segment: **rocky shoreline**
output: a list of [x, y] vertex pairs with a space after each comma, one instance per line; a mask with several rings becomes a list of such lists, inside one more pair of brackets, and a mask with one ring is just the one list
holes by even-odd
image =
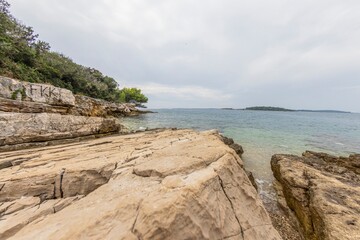
[[117, 104], [74, 94], [68, 90], [44, 84], [36, 84], [0, 77], [0, 239], [105, 239], [283, 239], [287, 240], [302, 239], [310, 240], [359, 239], [360, 225], [360, 154], [355, 154], [345, 158], [307, 151], [300, 157], [292, 155], [274, 155], [271, 160], [280, 209], [268, 213], [257, 192], [257, 185], [252, 173], [245, 170], [241, 158], [245, 150], [231, 139], [221, 135], [215, 130], [203, 132], [185, 129], [157, 129], [134, 133], [125, 128], [120, 122], [119, 117], [144, 114], [132, 104]]
[[4, 77], [0, 77], [0, 130], [0, 152], [16, 150], [32, 147], [46, 146], [102, 136], [110, 134], [125, 133], [129, 131], [119, 122], [119, 116], [133, 116], [146, 113], [137, 109], [134, 104], [120, 104], [112, 103], [84, 96], [75, 95], [69, 90], [55, 87], [51, 85], [30, 83]]
[[216, 131], [198, 132], [191, 130], [158, 130], [134, 134], [113, 136], [71, 144], [2, 153], [0, 162], [16, 161], [19, 163], [0, 170], [0, 239], [7, 239], [76, 239], [81, 238], [102, 239], [106, 238], [127, 239], [282, 239], [273, 227], [270, 219], [256, 191], [244, 170], [242, 161], [236, 152], [225, 144], [223, 139]]
[[271, 165], [276, 181], [275, 185], [278, 192], [278, 198], [279, 204], [292, 221], [293, 225], [297, 227], [305, 239], [337, 240], [356, 239], [360, 239], [360, 154], [355, 154], [348, 157], [337, 157], [324, 153], [319, 153], [307, 151], [301, 157], [293, 155], [274, 155], [271, 161]]

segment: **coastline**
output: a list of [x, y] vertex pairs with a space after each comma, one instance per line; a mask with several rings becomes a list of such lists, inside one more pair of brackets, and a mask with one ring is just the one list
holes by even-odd
[[[138, 118], [144, 120], [161, 117], [161, 112], [151, 117], [143, 114], [153, 111], [140, 111], [132, 105], [110, 103], [106, 101], [75, 95], [64, 89], [54, 88], [50, 91], [62, 93], [57, 95], [43, 95], [42, 89], [53, 88], [49, 85], [23, 83], [7, 78], [0, 91], [0, 125], [4, 130], [0, 136], [0, 150], [3, 154], [0, 158], [0, 171], [4, 174], [0, 181], [0, 216], [11, 216], [9, 221], [3, 221], [5, 229], [0, 235], [7, 238], [17, 234], [36, 232], [52, 224], [79, 211], [78, 205], [87, 206], [90, 195], [97, 198], [108, 191], [96, 193], [97, 189], [106, 189], [124, 172], [149, 180], [161, 183], [170, 176], [170, 190], [178, 189], [179, 174], [184, 182], [190, 175], [205, 171], [214, 164], [212, 171], [226, 165], [225, 170], [236, 168], [227, 181], [229, 185], [238, 182], [238, 188], [228, 192], [220, 175], [214, 176], [210, 179], [217, 179], [224, 194], [221, 201], [212, 206], [219, 209], [226, 208], [235, 215], [232, 222], [239, 225], [237, 235], [220, 224], [216, 233], [210, 232], [211, 236], [246, 236], [245, 229], [250, 231], [253, 239], [261, 239], [269, 234], [275, 239], [299, 239], [303, 233], [307, 239], [326, 234], [316, 230], [308, 228], [300, 216], [308, 210], [302, 208], [299, 213], [291, 204], [292, 200], [286, 195], [284, 179], [287, 175], [275, 170], [273, 162], [271, 166], [278, 182], [275, 181], [276, 199], [261, 199], [264, 189], [256, 178], [260, 173], [252, 173], [253, 169], [246, 169], [251, 160], [242, 161], [242, 153], [247, 154], [247, 148], [243, 149], [238, 139], [234, 140], [229, 132], [205, 131], [192, 128], [148, 128], [133, 130], [125, 127], [126, 122], [136, 122]], [[46, 220], [39, 225], [30, 223], [23, 214], [28, 215], [27, 211], [38, 205], [42, 205], [45, 203], [41, 213], [32, 216], [33, 220], [41, 217]], [[251, 217], [238, 213], [237, 207], [242, 208], [244, 204], [260, 210], [260, 215]], [[202, 226], [201, 231], [207, 231], [207, 221], [228, 221], [212, 216], [201, 216]], [[25, 88], [25, 98], [11, 99], [16, 88], [9, 86], [18, 86]], [[127, 230], [121, 232], [126, 235], [142, 236], [141, 230]], [[250, 203], [239, 195], [239, 187], [254, 200]], [[213, 204], [206, 194], [200, 208], [204, 210], [206, 204]], [[226, 155], [233, 162], [228, 166], [221, 160]], [[173, 236], [165, 231], [160, 231], [152, 234], [161, 234], [165, 238]], [[184, 209], [174, 214], [185, 214], [189, 209], [186, 200]], [[34, 180], [30, 188], [26, 188], [24, 184], [30, 179]], [[210, 192], [218, 192], [217, 187], [211, 185]], [[248, 226], [241, 226], [243, 221], [253, 222]], [[9, 210], [13, 204], [21, 208], [14, 210]], [[149, 223], [144, 229], [152, 228], [155, 223]], [[187, 124], [192, 123], [187, 116], [183, 116]], [[153, 221], [165, 221], [162, 215]], [[214, 120], [205, 115], [202, 119], [207, 119], [210, 123]], [[202, 180], [198, 179], [192, 183], [198, 186]], [[162, 187], [156, 190], [160, 195], [164, 193]], [[140, 189], [149, 183], [141, 181]], [[189, 222], [187, 227], [193, 228], [196, 224]], [[171, 231], [178, 234], [180, 230], [175, 227]], [[171, 224], [179, 224], [178, 219], [173, 219]], [[139, 213], [135, 208], [135, 223]], [[148, 148], [155, 142], [156, 148]], [[58, 209], [49, 213], [47, 209]], [[197, 237], [201, 233], [194, 229]], [[275, 135], [269, 135], [270, 139], [274, 139]], [[82, 162], [91, 161], [85, 166]], [[233, 178], [240, 174], [241, 179]], [[19, 176], [13, 181], [14, 174]], [[124, 184], [124, 179], [117, 184]], [[89, 229], [86, 227], [78, 233]], [[110, 196], [107, 201], [114, 200]], [[150, 213], [144, 213], [148, 218]], [[22, 216], [20, 221], [16, 216]], [[292, 154], [294, 160], [298, 158]], [[67, 225], [68, 230], [73, 227]], [[124, 224], [128, 224], [124, 218]], [[73, 161], [78, 158], [79, 162]]]
[[[183, 237], [182, 225], [185, 220], [188, 237], [217, 239], [237, 235], [241, 239], [263, 239], [267, 237], [274, 239], [281, 239], [272, 225], [264, 207], [242, 166], [242, 161], [235, 151], [225, 144], [234, 144], [228, 139], [224, 140], [216, 131], [198, 132], [191, 130], [155, 130], [136, 134], [111, 136], [95, 140], [84, 141], [76, 144], [70, 144], [19, 151], [8, 152], [1, 158], [10, 159], [28, 157], [21, 162], [15, 161], [14, 165], [1, 169], [0, 181], [2, 185], [0, 194], [7, 220], [2, 222], [1, 238], [27, 236], [49, 237], [56, 233], [56, 237], [74, 237], [94, 232], [102, 238], [109, 236], [105, 226], [111, 226], [115, 216], [125, 227], [117, 231], [117, 237], [126, 239], [132, 235], [149, 240], [156, 236], [165, 239], [179, 239]], [[42, 202], [40, 212], [31, 215], [27, 212], [37, 205], [38, 193]], [[7, 207], [14, 204], [23, 206], [14, 211]], [[24, 187], [29, 179], [38, 179], [27, 188]], [[56, 208], [55, 212], [47, 212], [47, 208]], [[86, 215], [91, 221], [79, 220]], [[15, 172], [17, 181], [11, 179]], [[57, 179], [54, 186], [52, 182], [53, 178]], [[41, 221], [31, 222], [41, 217]], [[62, 225], [60, 233], [58, 224]], [[16, 222], [22, 225], [11, 225]], [[33, 169], [30, 172], [24, 169]], [[97, 222], [96, 226], [91, 224]]]

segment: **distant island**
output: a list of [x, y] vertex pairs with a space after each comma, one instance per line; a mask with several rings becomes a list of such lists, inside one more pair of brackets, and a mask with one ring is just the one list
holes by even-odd
[[294, 110], [283, 108], [278, 107], [264, 106], [256, 106], [252, 107], [248, 107], [243, 110], [248, 110], [265, 111], [296, 111]]
[[330, 110], [295, 110], [298, 112], [317, 112], [332, 113], [352, 113], [348, 111]]
[[352, 113], [347, 111], [331, 110], [308, 110], [304, 109], [298, 110], [289, 109], [277, 107], [265, 106], [255, 106], [253, 107], [248, 107], [241, 110], [247, 110], [264, 111], [276, 111], [293, 112], [315, 112], [332, 113]]

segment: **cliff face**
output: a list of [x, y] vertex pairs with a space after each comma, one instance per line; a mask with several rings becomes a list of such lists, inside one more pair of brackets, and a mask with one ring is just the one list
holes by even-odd
[[[166, 130], [140, 133], [132, 135], [114, 136], [73, 144], [30, 150], [25, 150], [1, 154], [0, 161], [3, 165], [0, 176], [0, 239], [26, 239], [177, 239], [280, 239], [269, 218], [255, 190], [243, 169], [242, 161], [233, 149], [225, 145], [219, 134], [213, 131], [200, 133], [189, 130]], [[4, 164], [10, 162], [14, 164]]]
[[69, 139], [91, 137], [106, 134], [122, 132], [126, 131], [117, 118], [121, 116], [135, 115], [141, 113], [131, 104], [117, 104], [82, 96], [75, 95], [69, 90], [44, 84], [36, 84], [25, 82], [21, 82], [10, 78], [0, 77], [0, 151], [14, 150], [34, 146], [42, 146], [62, 142]]
[[271, 163], [275, 178], [279, 181], [279, 201], [289, 214], [295, 216], [299, 222], [306, 239], [333, 240], [360, 239], [360, 154], [352, 155], [347, 158], [343, 157], [337, 157], [322, 153], [318, 153], [307, 151], [301, 157], [290, 155], [273, 155]]

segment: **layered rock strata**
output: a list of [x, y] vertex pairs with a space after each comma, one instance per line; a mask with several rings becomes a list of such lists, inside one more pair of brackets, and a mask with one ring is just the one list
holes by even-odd
[[43, 146], [61, 143], [65, 141], [76, 141], [80, 139], [99, 136], [104, 134], [121, 133], [126, 132], [125, 128], [119, 123], [118, 116], [124, 116], [135, 115], [141, 112], [132, 104], [120, 104], [108, 102], [83, 96], [75, 95], [69, 90], [45, 84], [38, 84], [23, 82], [17, 80], [4, 77], [0, 77], [0, 152], [36, 146]]
[[275, 155], [272, 157], [271, 164], [274, 175], [278, 182], [279, 198], [279, 202], [290, 216], [296, 217], [304, 234], [305, 239], [337, 240], [356, 239], [360, 239], [360, 155], [356, 154], [345, 157], [337, 157], [326, 154], [307, 151], [300, 157], [292, 155]]
[[30, 113], [16, 113], [0, 112], [0, 152], [38, 146], [45, 146], [63, 142], [67, 140], [78, 138], [92, 137], [101, 136], [105, 134], [128, 132], [120, 123], [118, 119], [112, 118], [89, 117], [43, 113], [36, 114]]
[[[225, 145], [221, 136], [215, 131], [199, 133], [191, 130], [161, 130], [130, 135], [114, 136], [73, 144], [4, 153], [0, 155], [0, 164], [4, 165], [0, 172], [0, 239], [260, 239], [281, 239], [272, 225], [270, 219], [244, 170], [242, 161], [234, 150]], [[10, 162], [18, 164], [5, 165]]]
[[79, 95], [75, 95], [69, 90], [52, 86], [48, 84], [40, 84], [24, 82], [9, 78], [0, 76], [0, 111], [7, 112], [30, 113], [55, 113], [79, 116], [104, 117], [114, 116], [115, 117], [141, 114], [142, 112], [137, 109], [134, 104], [122, 104], [114, 103]]

